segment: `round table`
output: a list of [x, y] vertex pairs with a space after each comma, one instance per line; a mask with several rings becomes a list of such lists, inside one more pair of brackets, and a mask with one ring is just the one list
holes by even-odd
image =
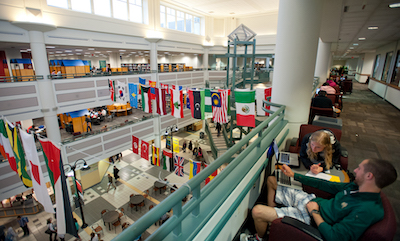
[[109, 231], [110, 229], [110, 223], [112, 223], [118, 220], [119, 218], [119, 212], [117, 211], [109, 211], [107, 212], [103, 215], [103, 219], [104, 223], [108, 223], [109, 225]]
[[130, 199], [130, 203], [134, 205], [136, 208], [136, 212], [137, 210], [137, 206], [145, 201], [145, 200], [144, 196], [140, 195], [133, 195], [135, 196], [131, 196]]
[[161, 189], [165, 187], [166, 185], [166, 184], [162, 182], [157, 181], [154, 183], [154, 187], [158, 188], [159, 190], [160, 188], [160, 195], [161, 193]]

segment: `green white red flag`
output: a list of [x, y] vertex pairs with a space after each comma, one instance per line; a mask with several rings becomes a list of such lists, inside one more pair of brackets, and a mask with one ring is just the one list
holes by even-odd
[[240, 126], [255, 127], [255, 92], [254, 90], [242, 89], [235, 89], [236, 114], [237, 126]]

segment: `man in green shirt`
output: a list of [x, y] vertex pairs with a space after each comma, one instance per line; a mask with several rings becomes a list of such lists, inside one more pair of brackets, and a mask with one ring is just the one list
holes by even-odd
[[[350, 183], [341, 183], [331, 182], [302, 175], [295, 173], [286, 165], [282, 166], [283, 173], [306, 185], [311, 186], [336, 195], [331, 199], [315, 198], [315, 194], [309, 194], [302, 191], [289, 188], [278, 185], [274, 176], [270, 176], [267, 181], [268, 193], [268, 206], [262, 205], [257, 205], [253, 208], [252, 213], [257, 233], [257, 237], [264, 237], [268, 224], [274, 220], [286, 216], [291, 216], [309, 224], [311, 216], [325, 240], [357, 240], [369, 226], [383, 219], [384, 215], [380, 193], [381, 189], [393, 183], [397, 178], [397, 173], [392, 164], [387, 161], [372, 159], [365, 159], [354, 171], [356, 176], [354, 182]], [[276, 208], [276, 203], [282, 204], [287, 207], [280, 208]]]

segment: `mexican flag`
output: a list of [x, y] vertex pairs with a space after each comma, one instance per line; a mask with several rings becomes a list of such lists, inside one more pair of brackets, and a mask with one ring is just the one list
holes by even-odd
[[255, 92], [254, 90], [242, 89], [235, 89], [236, 112], [237, 126], [240, 126], [255, 127]]
[[17, 168], [17, 166], [13, 151], [9, 140], [8, 137], [7, 132], [5, 128], [5, 123], [2, 118], [1, 120], [0, 118], [0, 136], [1, 144], [4, 149], [5, 155], [2, 153], [4, 158], [7, 159], [12, 170], [18, 173]]
[[54, 213], [53, 205], [47, 190], [46, 183], [42, 170], [42, 169], [36, 148], [35, 141], [33, 135], [22, 131], [20, 133], [26, 156], [26, 159], [29, 165], [32, 179], [32, 184], [37, 200], [41, 203], [44, 208], [46, 212]]
[[40, 138], [39, 140], [41, 144], [43, 151], [44, 158], [47, 166], [49, 177], [53, 187], [55, 195], [56, 201], [57, 232], [59, 235], [68, 233], [78, 238], [77, 231], [73, 219], [72, 212], [69, 200], [68, 190], [66, 184], [66, 179], [63, 167], [63, 162], [62, 162], [60, 149], [49, 140]]

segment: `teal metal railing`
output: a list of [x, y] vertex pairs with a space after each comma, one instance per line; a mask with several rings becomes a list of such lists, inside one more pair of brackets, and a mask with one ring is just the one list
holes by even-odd
[[[237, 187], [247, 174], [260, 159], [268, 147], [272, 142], [281, 132], [285, 127], [288, 122], [284, 120], [285, 106], [280, 106], [279, 109], [254, 129], [240, 141], [229, 149], [225, 154], [218, 158], [193, 178], [159, 204], [130, 226], [123, 232], [113, 239], [117, 241], [130, 240], [142, 234], [163, 215], [167, 212], [173, 209], [173, 216], [153, 233], [147, 240], [193, 240], [196, 236], [222, 205], [228, 197]], [[214, 241], [216, 236], [223, 227], [226, 219], [229, 218], [229, 214], [226, 215], [220, 219], [218, 224], [206, 239]], [[228, 163], [225, 169], [203, 188], [200, 187], [205, 179], [209, 176], [222, 165]], [[258, 170], [250, 182], [245, 186], [250, 187], [257, 178], [267, 163], [266, 160]], [[251, 139], [257, 136], [249, 146], [240, 153], [237, 157], [233, 158], [235, 154], [248, 144]], [[186, 197], [191, 192], [193, 196], [182, 208], [182, 199]], [[237, 208], [237, 204], [240, 203], [240, 199], [235, 201], [236, 204], [229, 207], [227, 213], [231, 213]]]
[[209, 129], [210, 128], [207, 119], [205, 122], [205, 131], [207, 135], [209, 140], [209, 144], [213, 155], [213, 157], [215, 160], [218, 156], [218, 149], [217, 149], [212, 137], [212, 135]]

